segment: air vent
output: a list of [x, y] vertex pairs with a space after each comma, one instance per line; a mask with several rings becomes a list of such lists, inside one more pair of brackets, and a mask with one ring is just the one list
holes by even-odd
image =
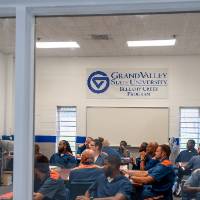
[[109, 40], [110, 38], [111, 37], [107, 34], [91, 34], [91, 38], [94, 40]]

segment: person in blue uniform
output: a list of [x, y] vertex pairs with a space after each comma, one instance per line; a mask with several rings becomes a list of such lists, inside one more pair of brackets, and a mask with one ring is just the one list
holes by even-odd
[[141, 152], [140, 169], [141, 170], [148, 170], [155, 166], [155, 165], [160, 162], [159, 161], [157, 158], [156, 160], [155, 153], [158, 146], [159, 145], [155, 142], [151, 142], [147, 145], [146, 152]]
[[96, 140], [92, 140], [89, 145], [89, 148], [94, 151], [95, 155], [94, 156], [94, 164], [98, 165], [99, 166], [104, 166], [105, 158], [109, 155], [104, 152], [102, 152], [102, 142], [98, 139], [94, 139]]
[[[141, 156], [137, 157], [136, 156], [135, 162], [132, 158], [132, 162], [133, 166], [132, 169], [135, 170], [140, 170]], [[147, 142], [143, 142], [140, 146], [139, 148], [139, 152], [140, 156], [142, 153], [146, 153], [146, 149], [148, 145], [148, 143]]]
[[40, 155], [36, 157], [34, 170], [35, 178], [38, 180], [37, 183], [39, 185], [34, 187], [35, 189], [33, 196], [33, 200], [44, 200], [48, 199], [55, 200], [69, 200], [69, 192], [65, 187], [64, 181], [61, 179], [60, 178], [59, 174], [55, 171], [50, 171], [49, 168], [49, 163], [48, 158], [43, 155]]
[[166, 200], [171, 198], [171, 193], [172, 187], [174, 183], [175, 175], [173, 166], [169, 158], [171, 151], [169, 146], [164, 144], [163, 145], [159, 145], [156, 151], [156, 156], [155, 154], [156, 159], [160, 160], [160, 163], [159, 163], [154, 167], [147, 171], [142, 171], [136, 172], [132, 174], [131, 178], [135, 184], [140, 184], [145, 185], [144, 187], [143, 194], [142, 192], [143, 199], [151, 198], [161, 196], [163, 196]]
[[97, 179], [95, 183], [91, 186], [84, 196], [80, 196], [75, 199], [78, 200], [82, 200], [99, 199], [104, 200], [108, 199], [119, 200], [130, 200], [133, 189], [133, 187], [131, 183], [128, 178], [120, 174], [120, 167], [121, 161], [119, 157], [113, 155], [106, 157], [104, 169], [104, 174]]
[[182, 168], [182, 164], [180, 165], [179, 163], [185, 163], [189, 162], [192, 158], [193, 156], [197, 156], [198, 154], [197, 150], [195, 148], [195, 141], [193, 140], [188, 140], [187, 145], [187, 150], [184, 150], [180, 152], [175, 161], [175, 162], [178, 167], [177, 177], [178, 177], [177, 183], [180, 184], [181, 184], [181, 181], [184, 175], [189, 175], [191, 174], [191, 170], [189, 168], [187, 169]]
[[102, 152], [106, 153], [107, 155], [111, 155], [120, 157], [120, 154], [116, 151], [118, 150], [116, 150], [111, 147], [110, 148], [110, 144], [108, 140], [104, 140], [103, 143]]
[[93, 139], [91, 137], [87, 137], [84, 144], [79, 145], [77, 151], [76, 155], [77, 153], [77, 157], [80, 157], [83, 151], [89, 148], [89, 144]]
[[69, 175], [69, 182], [72, 183], [85, 182], [89, 182], [91, 183], [95, 181], [99, 176], [103, 174], [103, 169], [98, 166], [94, 164], [94, 151], [87, 149], [82, 153], [81, 157], [81, 161], [79, 166], [71, 170], [70, 174]]
[[199, 200], [200, 198], [200, 168], [198, 169], [196, 169], [185, 183], [183, 189], [182, 196], [182, 200], [189, 200], [194, 199]]
[[175, 163], [182, 162], [189, 162], [190, 159], [194, 156], [198, 155], [198, 153], [196, 149], [195, 148], [195, 141], [193, 140], [188, 140], [187, 145], [187, 150], [184, 150], [180, 152], [175, 161]]
[[73, 168], [77, 165], [77, 161], [75, 157], [73, 155], [68, 141], [62, 140], [59, 143], [58, 149], [58, 153], [53, 154], [50, 159], [50, 165], [52, 165], [59, 166], [59, 167], [68, 169]]
[[198, 148], [198, 155], [197, 156], [193, 156], [189, 161], [184, 168], [187, 170], [189, 169], [193, 171], [197, 169], [200, 169], [200, 145]]
[[128, 147], [127, 142], [125, 141], [121, 141], [120, 143], [120, 147], [118, 148], [118, 152], [122, 158], [126, 157], [130, 157], [130, 153], [127, 147]]

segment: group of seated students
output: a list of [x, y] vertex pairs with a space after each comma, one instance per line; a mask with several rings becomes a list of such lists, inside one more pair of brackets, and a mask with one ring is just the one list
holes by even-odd
[[[92, 199], [107, 200], [132, 200], [130, 199], [147, 200], [159, 199], [170, 200], [172, 199], [172, 189], [175, 179], [175, 166], [169, 159], [171, 151], [169, 145], [163, 144], [159, 145], [155, 142], [148, 143], [144, 142], [140, 145], [139, 152], [140, 156], [135, 159], [132, 158], [128, 149], [126, 141], [121, 141], [119, 149], [115, 150], [109, 146], [109, 142], [101, 138], [95, 139], [88, 137], [84, 143], [78, 147], [77, 156], [73, 156], [70, 146], [68, 142], [64, 140], [60, 141], [58, 147], [58, 153], [53, 154], [49, 162], [48, 158], [40, 153], [37, 146], [35, 157], [35, 169], [34, 200], [70, 200], [70, 189], [66, 188], [64, 180], [60, 176], [59, 172], [49, 169], [49, 165], [58, 166], [65, 169], [70, 169], [69, 178], [69, 183], [91, 183], [86, 192], [81, 196], [77, 196], [75, 200], [88, 200]], [[195, 169], [191, 176], [185, 183], [183, 195], [184, 200], [187, 200], [191, 199], [191, 194], [200, 197], [200, 147], [197, 153], [194, 147], [195, 144], [193, 140], [189, 140], [187, 144], [187, 150], [181, 152], [178, 156], [176, 162], [188, 162], [184, 167], [187, 169]], [[123, 157], [130, 158], [132, 165], [132, 169], [121, 169], [122, 159]], [[179, 171], [179, 175], [181, 178], [183, 172]], [[187, 160], [183, 160], [187, 157]]]

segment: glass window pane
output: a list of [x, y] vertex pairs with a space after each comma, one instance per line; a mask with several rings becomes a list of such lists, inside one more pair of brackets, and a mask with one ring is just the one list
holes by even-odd
[[71, 122], [67, 121], [65, 122], [61, 121], [60, 123], [59, 121], [59, 126], [64, 127], [76, 127], [76, 122]]
[[188, 108], [182, 108], [181, 111], [180, 135], [180, 148], [186, 149], [186, 144], [189, 139], [194, 139], [198, 145], [199, 141], [200, 143], [200, 118], [199, 114], [200, 108], [196, 108], [192, 109]]
[[62, 127], [61, 125], [60, 130], [61, 132], [65, 131], [66, 132], [76, 132], [76, 127]]
[[15, 87], [15, 34], [16, 21], [15, 18], [0, 18], [0, 196], [8, 192], [12, 192], [13, 186], [13, 170], [14, 154], [15, 156], [14, 149], [14, 137], [15, 133], [14, 124], [14, 110], [15, 104], [14, 106], [15, 99], [14, 95]]

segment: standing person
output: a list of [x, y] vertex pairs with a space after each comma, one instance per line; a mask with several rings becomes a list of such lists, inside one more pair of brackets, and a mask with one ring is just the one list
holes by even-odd
[[120, 148], [119, 146], [118, 153], [119, 153], [121, 157], [130, 157], [130, 153], [128, 149], [127, 150], [127, 146], [128, 146], [126, 141], [121, 141], [120, 144]]
[[68, 169], [73, 168], [76, 166], [77, 162], [75, 157], [73, 156], [69, 142], [64, 140], [61, 140], [59, 143], [58, 149], [58, 153], [53, 154], [50, 159], [50, 164], [53, 165]]
[[87, 149], [89, 148], [89, 143], [94, 139], [90, 137], [87, 137], [84, 144], [79, 145], [77, 151], [77, 155], [75, 156], [80, 157], [81, 157], [82, 152]]

